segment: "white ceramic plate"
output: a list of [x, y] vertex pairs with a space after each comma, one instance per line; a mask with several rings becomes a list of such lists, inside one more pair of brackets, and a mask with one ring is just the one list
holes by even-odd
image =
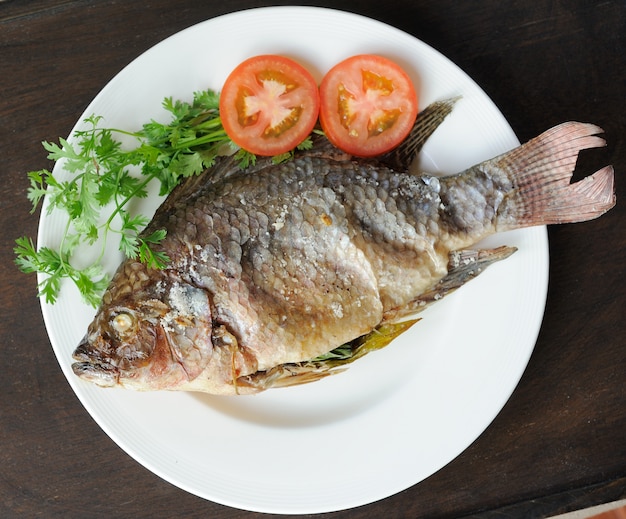
[[[257, 396], [224, 398], [185, 393], [143, 393], [95, 387], [76, 378], [71, 371], [71, 353], [83, 335], [95, 311], [82, 303], [72, 286], [66, 286], [54, 307], [42, 303], [45, 322], [58, 360], [73, 390], [102, 429], [128, 454], [165, 480], [203, 498], [238, 508], [273, 513], [311, 513], [332, 511], [367, 504], [408, 488], [439, 470], [471, 444], [501, 410], [521, 377], [535, 343], [543, 313], [548, 274], [547, 233], [543, 227], [494, 236], [486, 245], [517, 245], [519, 252], [425, 312], [422, 321], [384, 350], [354, 363], [347, 373], [306, 386], [267, 392]], [[134, 129], [151, 118], [168, 120], [160, 102], [167, 96], [189, 100], [193, 92], [210, 86], [218, 91], [230, 70], [246, 57], [263, 53], [289, 54], [305, 65], [319, 78], [340, 59], [359, 53], [379, 53], [400, 62], [412, 75], [422, 104], [462, 93], [463, 99], [424, 148], [423, 167], [452, 173], [516, 146], [518, 142], [507, 122], [483, 91], [453, 63], [417, 39], [382, 23], [344, 12], [309, 7], [279, 7], [244, 11], [206, 21], [164, 40], [127, 66], [100, 92], [83, 115], [103, 114], [106, 126]], [[57, 245], [65, 223], [61, 215], [43, 213], [39, 234], [40, 244]], [[110, 271], [122, 260], [113, 243], [106, 259]], [[152, 196], [141, 210], [152, 212], [160, 201]]]

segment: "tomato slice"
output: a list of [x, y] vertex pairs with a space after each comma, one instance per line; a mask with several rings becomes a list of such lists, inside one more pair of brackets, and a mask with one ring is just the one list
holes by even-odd
[[230, 139], [242, 148], [255, 154], [265, 156], [278, 155], [292, 150], [308, 136], [316, 124], [319, 112], [319, 93], [316, 81], [306, 69], [291, 59], [282, 56], [270, 55], [261, 55], [247, 59], [235, 68], [228, 77], [221, 92], [219, 107], [223, 126]]
[[338, 63], [324, 77], [320, 86], [320, 123], [329, 140], [337, 147], [355, 156], [370, 157], [382, 154], [398, 146], [408, 134], [413, 126], [418, 112], [417, 96], [411, 80], [405, 71], [394, 62], [384, 57], [373, 55], [357, 55]]

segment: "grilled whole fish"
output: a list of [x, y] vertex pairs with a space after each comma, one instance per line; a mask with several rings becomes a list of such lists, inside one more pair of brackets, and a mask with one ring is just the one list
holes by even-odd
[[491, 263], [509, 256], [514, 249], [472, 250], [473, 244], [494, 233], [528, 226], [583, 221], [597, 217], [614, 206], [613, 168], [609, 166], [574, 184], [569, 183], [579, 150], [605, 145], [597, 125], [569, 122], [551, 129], [522, 146], [455, 175], [442, 177], [410, 173], [408, 166], [425, 141], [452, 108], [454, 100], [432, 104], [418, 119], [412, 134], [396, 152], [377, 161], [349, 158], [321, 139], [311, 151], [297, 153], [293, 160], [279, 165], [263, 160], [243, 172], [228, 158], [176, 188], [157, 211], [145, 232], [165, 228], [168, 235], [160, 247], [172, 260], [165, 270], [153, 270], [134, 259], [121, 263], [81, 344], [75, 349], [73, 369], [78, 376], [101, 386], [120, 386], [141, 390], [187, 390], [223, 394], [253, 393], [270, 387], [317, 380], [342, 363], [319, 356], [373, 332], [394, 337], [393, 322], [417, 311], [462, 285]]

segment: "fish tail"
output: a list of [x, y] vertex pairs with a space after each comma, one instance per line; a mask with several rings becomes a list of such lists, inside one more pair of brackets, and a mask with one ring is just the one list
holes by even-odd
[[579, 152], [584, 149], [606, 146], [604, 139], [598, 136], [603, 130], [595, 125], [576, 122], [566, 122], [547, 131], [523, 145], [495, 159], [495, 165], [508, 173], [514, 184], [513, 188], [505, 198], [498, 209], [497, 230], [502, 230], [529, 226], [580, 222], [596, 218], [615, 206], [614, 171], [612, 166], [607, 166], [578, 182], [570, 183]]

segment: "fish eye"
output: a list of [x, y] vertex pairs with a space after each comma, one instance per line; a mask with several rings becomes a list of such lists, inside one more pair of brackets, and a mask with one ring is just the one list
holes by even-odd
[[111, 320], [111, 325], [114, 330], [119, 334], [123, 334], [129, 331], [132, 327], [134, 322], [133, 318], [129, 313], [122, 312], [113, 316]]

